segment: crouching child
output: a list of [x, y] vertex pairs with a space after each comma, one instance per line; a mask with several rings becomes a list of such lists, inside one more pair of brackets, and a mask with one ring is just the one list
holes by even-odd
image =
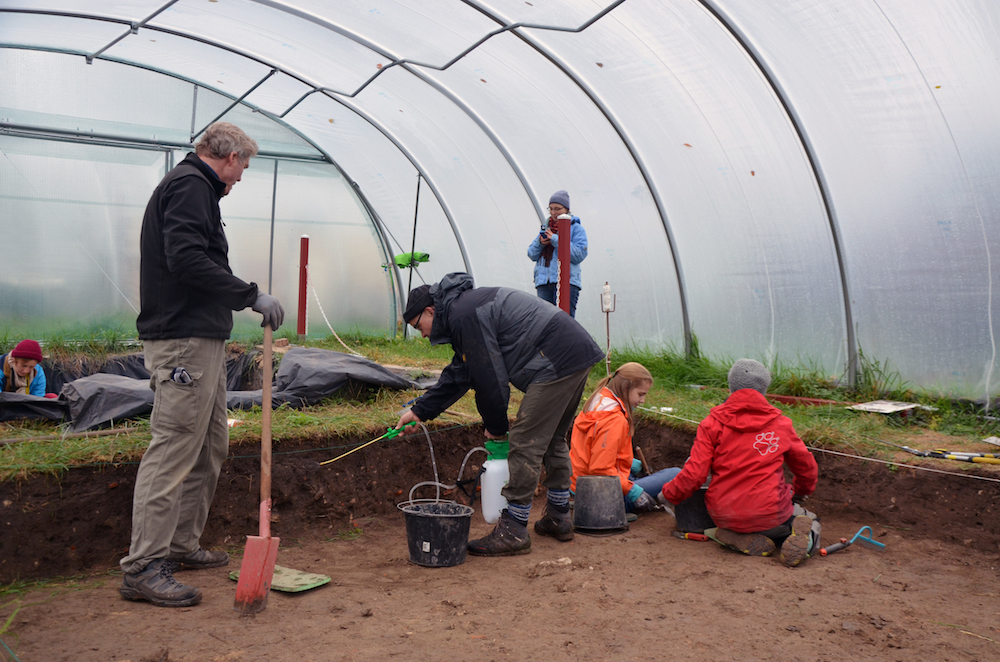
[[[690, 456], [679, 475], [664, 485], [662, 495], [675, 506], [689, 498], [711, 477], [704, 504], [718, 529], [706, 529], [705, 533], [720, 543], [749, 555], [770, 556], [780, 549], [780, 557], [785, 566], [796, 567], [820, 547], [820, 523], [815, 514], [804, 509], [798, 502], [815, 491], [818, 477], [817, 463], [795, 431], [790, 419], [767, 402], [765, 395], [772, 378], [766, 367], [752, 359], [739, 359], [727, 374], [731, 394], [724, 404], [715, 407], [699, 425]], [[786, 463], [794, 477], [791, 485], [785, 482], [783, 467]]]

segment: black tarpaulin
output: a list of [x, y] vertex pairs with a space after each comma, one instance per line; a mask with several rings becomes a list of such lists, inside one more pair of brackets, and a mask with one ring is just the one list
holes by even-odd
[[[286, 404], [295, 408], [316, 404], [335, 393], [350, 382], [371, 386], [396, 389], [419, 388], [416, 382], [396, 374], [370, 360], [333, 351], [313, 348], [294, 348], [285, 353], [281, 360], [272, 391], [272, 406]], [[149, 380], [101, 373], [76, 379], [63, 387], [61, 399], [68, 403], [72, 431], [77, 432], [100, 427], [118, 420], [147, 415], [152, 411], [153, 393], [149, 386]], [[232, 409], [247, 409], [262, 404], [262, 391], [227, 391], [227, 408]]]

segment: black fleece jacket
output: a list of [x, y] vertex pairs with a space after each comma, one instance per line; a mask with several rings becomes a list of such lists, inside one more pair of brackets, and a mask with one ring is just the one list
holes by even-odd
[[233, 327], [232, 310], [241, 310], [255, 302], [258, 292], [257, 284], [245, 282], [233, 275], [228, 262], [228, 243], [224, 232], [219, 204], [226, 186], [196, 154], [192, 153], [167, 174], [154, 191], [147, 205], [142, 226], [140, 244], [140, 288], [141, 310], [136, 323], [140, 340], [154, 340], [192, 337], [227, 339]]
[[438, 382], [413, 404], [411, 411], [424, 421], [434, 418], [465, 394], [470, 388], [475, 390], [477, 407], [487, 430], [494, 435], [504, 435], [510, 426], [507, 415], [511, 384], [525, 393], [533, 383], [547, 383], [591, 367], [604, 358], [604, 354], [590, 335], [575, 319], [537, 296], [509, 288], [474, 288], [473, 279], [466, 273], [452, 273], [430, 288], [435, 313], [430, 336], [431, 344], [451, 344], [455, 352], [452, 362], [443, 370]]

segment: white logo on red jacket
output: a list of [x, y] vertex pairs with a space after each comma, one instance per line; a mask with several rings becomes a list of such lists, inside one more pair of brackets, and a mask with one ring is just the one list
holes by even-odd
[[778, 451], [778, 445], [779, 437], [777, 437], [773, 431], [758, 433], [753, 446], [762, 456], [765, 456], [769, 453], [774, 453]]

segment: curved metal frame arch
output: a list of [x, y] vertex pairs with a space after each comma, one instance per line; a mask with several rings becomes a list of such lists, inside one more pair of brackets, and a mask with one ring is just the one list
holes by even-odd
[[[353, 97], [390, 67], [399, 65], [449, 99], [479, 126], [506, 160], [520, 182], [540, 218], [544, 218], [535, 191], [517, 161], [486, 121], [448, 88], [414, 67], [419, 67], [442, 71], [446, 69], [493, 36], [509, 31], [545, 57], [580, 88], [601, 112], [618, 134], [652, 193], [670, 248], [679, 290], [685, 353], [690, 355], [692, 340], [685, 282], [674, 237], [658, 189], [652, 181], [644, 162], [638, 155], [631, 140], [612, 113], [590, 87], [577, 78], [561, 60], [520, 32], [518, 28], [531, 28], [575, 32], [581, 32], [625, 1], [617, 0], [575, 29], [523, 23], [508, 24], [471, 0], [461, 0], [466, 4], [503, 27], [487, 35], [442, 66], [394, 58], [369, 41], [342, 27], [303, 11], [288, 7], [278, 0], [251, 0], [257, 3], [291, 14], [337, 33], [391, 60], [390, 64], [382, 68], [351, 94], [344, 96]], [[316, 88], [299, 99], [281, 115], [286, 114], [307, 96], [317, 91], [337, 93], [332, 90]]]
[[[340, 93], [330, 89], [313, 86], [314, 90], [301, 97], [280, 115], [283, 117], [312, 93], [320, 92], [353, 110], [375, 126], [375, 122], [359, 111], [356, 107], [340, 97], [353, 98], [377, 77], [393, 66], [400, 66], [447, 98], [466, 114], [480, 128], [506, 160], [541, 218], [542, 216], [534, 191], [520, 166], [504, 144], [483, 118], [462, 101], [448, 88], [413, 67], [445, 70], [496, 33], [491, 33], [441, 67], [395, 58], [368, 40], [353, 32], [331, 22], [298, 9], [290, 7], [276, 0], [251, 0], [257, 3], [297, 17], [343, 36], [392, 61], [390, 65], [383, 67], [352, 93]], [[474, 276], [461, 235], [450, 212], [432, 179], [423, 170], [419, 170], [434, 193], [447, 217], [458, 242], [468, 272]], [[386, 132], [382, 133], [402, 151], [402, 146]]]
[[[358, 195], [380, 238], [381, 249], [387, 262], [393, 269], [398, 293], [399, 311], [406, 304], [401, 285], [402, 279], [394, 260], [386, 231], [377, 215], [361, 193], [358, 184], [328, 153], [299, 131], [287, 124], [283, 119], [242, 101], [242, 97], [234, 102], [225, 112], [240, 103], [259, 112], [301, 138], [314, 148], [323, 158], [308, 158], [299, 155], [265, 152], [261, 152], [259, 156], [279, 160], [297, 160], [311, 162], [326, 162], [336, 169]], [[177, 79], [211, 91], [223, 97], [234, 98], [232, 94], [178, 74], [147, 65], [135, 63], [108, 56], [102, 56], [101, 59], [125, 66], [129, 66]], [[16, 46], [0, 46], [4, 48], [50, 52], [77, 57], [87, 57], [86, 53], [64, 49]], [[192, 142], [186, 144], [162, 141], [149, 141], [150, 149], [159, 146], [167, 150], [194, 146]], [[99, 137], [110, 141], [125, 140], [122, 138], [80, 132], [84, 137]], [[43, 126], [38, 129], [61, 135], [74, 135], [73, 132], [45, 130]], [[127, 140], [132, 143], [143, 142], [132, 139]], [[2, 122], [0, 127], [13, 126]]]
[[[467, 271], [472, 273], [467, 251], [462, 237], [456, 226], [453, 215], [425, 170], [417, 161], [409, 151], [404, 149], [386, 130], [339, 97], [329, 93], [328, 90], [262, 57], [215, 41], [169, 29], [145, 24], [159, 13], [177, 1], [173, 0], [156, 12], [142, 21], [142, 27], [145, 29], [199, 42], [240, 56], [280, 72], [300, 82], [316, 91], [321, 91], [330, 99], [352, 110], [369, 123], [400, 150], [417, 172], [421, 174], [428, 183], [451, 226]], [[131, 31], [113, 41], [109, 46], [119, 42], [123, 38], [136, 32], [140, 24], [120, 19], [77, 12], [69, 12], [26, 9], [12, 9], [0, 8], [0, 12], [53, 15], [115, 23], [130, 26]], [[184, 80], [188, 79], [164, 71], [105, 55], [80, 53], [90, 62], [94, 59], [103, 59], [163, 73]], [[238, 101], [288, 128], [311, 144], [315, 145], [299, 132], [288, 126], [282, 118], [292, 109], [290, 108], [280, 115], [275, 114], [242, 101], [242, 96]], [[354, 186], [355, 180], [347, 175], [326, 152], [316, 147]], [[190, 81], [207, 89], [217, 90], [199, 82]], [[276, 3], [271, 7], [281, 11], [281, 5]], [[54, 51], [56, 49], [36, 48], [34, 50]], [[232, 94], [219, 92], [229, 98], [234, 98]], [[72, 51], [62, 50], [69, 55]], [[106, 47], [97, 53], [103, 53]]]
[[850, 285], [842, 246], [843, 242], [836, 213], [832, 203], [828, 184], [812, 143], [802, 121], [782, 85], [778, 82], [777, 77], [762, 55], [753, 45], [750, 39], [718, 5], [716, 0], [696, 0], [726, 28], [755, 64], [776, 95], [785, 111], [800, 140], [814, 174], [827, 215], [839, 268], [845, 311], [845, 320], [847, 329], [848, 380], [851, 385], [856, 384], [858, 366], [857, 348], [851, 304]]
[[[562, 60], [549, 50], [537, 43], [518, 29], [512, 29], [515, 35], [547, 59], [566, 76], [573, 81], [600, 111], [618, 135], [639, 170], [641, 175], [652, 195], [668, 241], [678, 283], [678, 292], [681, 308], [685, 355], [690, 354], [692, 347], [691, 329], [687, 301], [686, 286], [674, 235], [659, 191], [652, 178], [644, 161], [639, 155], [631, 139], [614, 114], [604, 103], [592, 88], [576, 76]], [[491, 19], [503, 24], [502, 20], [480, 6], [473, 0], [461, 0]], [[605, 10], [597, 19], [622, 3], [616, 2]], [[540, 26], [522, 25], [521, 28], [536, 28]], [[584, 25], [589, 25], [593, 20]]]

